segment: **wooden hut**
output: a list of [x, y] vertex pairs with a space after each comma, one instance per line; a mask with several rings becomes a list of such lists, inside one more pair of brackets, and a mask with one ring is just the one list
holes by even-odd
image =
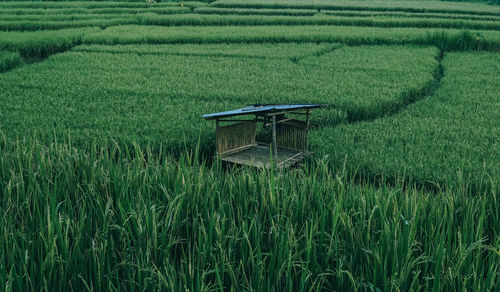
[[[257, 104], [252, 106], [230, 111], [208, 114], [201, 116], [207, 119], [216, 121], [216, 152], [222, 161], [244, 165], [269, 168], [273, 160], [278, 168], [287, 167], [299, 162], [311, 153], [308, 149], [308, 139], [311, 110], [323, 106], [316, 104]], [[270, 138], [260, 134], [263, 141], [257, 141], [257, 123], [262, 123], [264, 128], [270, 128]]]

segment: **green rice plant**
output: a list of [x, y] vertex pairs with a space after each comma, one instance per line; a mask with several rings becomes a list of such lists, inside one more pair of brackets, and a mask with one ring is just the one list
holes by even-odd
[[[83, 43], [88, 44], [104, 44], [108, 45], [121, 44], [156, 44], [189, 43], [253, 43], [272, 42], [276, 43], [287, 42], [336, 42], [351, 45], [409, 44], [438, 46], [446, 50], [451, 50], [457, 48], [456, 42], [451, 42], [453, 47], [447, 47], [443, 46], [442, 38], [433, 38], [434, 34], [441, 35], [445, 38], [469, 41], [462, 38], [464, 30], [448, 29], [444, 30], [408, 28], [379, 28], [336, 26], [296, 26], [292, 27], [286, 26], [218, 27], [213, 26], [201, 27], [184, 26], [174, 27], [142, 26], [131, 25], [111, 27], [102, 31], [86, 34]], [[470, 33], [475, 34], [481, 33], [483, 38], [476, 41], [475, 45], [480, 45], [481, 50], [498, 50], [500, 46], [500, 32], [492, 31], [483, 32], [471, 30]]]
[[154, 6], [147, 8], [139, 8], [141, 9], [134, 8], [108, 8], [90, 9], [88, 13], [103, 14], [121, 14], [119, 13], [128, 14], [153, 13], [162, 15], [171, 14], [177, 14], [188, 13], [192, 12], [192, 8], [198, 7], [195, 5], [191, 5], [188, 3], [184, 4], [183, 2], [183, 6], [178, 6], [172, 7], [168, 6], [164, 7], [154, 7]]
[[55, 21], [53, 22], [66, 21], [91, 20], [107, 19], [112, 18], [124, 18], [128, 17], [135, 16], [135, 14], [99, 14], [90, 14], [73, 13], [69, 14], [57, 14], [35, 15], [7, 15], [2, 17], [2, 21], [7, 22], [37, 21], [44, 22], [48, 22]]
[[332, 10], [348, 10], [371, 11], [396, 11], [420, 13], [426, 13], [430, 12], [439, 13], [464, 13], [482, 15], [500, 15], [500, 7], [474, 3], [446, 3], [434, 1], [342, 1], [334, 2], [327, 0], [291, 0], [283, 1], [255, 0], [250, 2], [242, 0], [217, 0], [210, 5], [212, 6], [226, 8], [245, 8], [286, 9], [309, 9]]
[[260, 25], [327, 25], [350, 26], [385, 27], [408, 27], [431, 28], [453, 28], [487, 30], [500, 30], [500, 24], [494, 21], [472, 20], [463, 20], [440, 18], [389, 17], [374, 16], [360, 17], [347, 16], [342, 17], [327, 15], [303, 16], [281, 15], [244, 15], [240, 13], [235, 15], [199, 14], [191, 14], [183, 13], [167, 15], [161, 15], [154, 13], [144, 13], [128, 14], [121, 13], [117, 14], [75, 14], [31, 15], [13, 15], [5, 16], [0, 23], [0, 30], [29, 30], [52, 29], [93, 26], [105, 27], [123, 24], [157, 25], [166, 26], [173, 26], [194, 25], [198, 26], [221, 25], [237, 25], [241, 26]]
[[52, 30], [58, 30], [76, 28], [94, 27], [103, 28], [119, 25], [128, 24], [135, 24], [138, 22], [134, 15], [131, 17], [116, 17], [105, 19], [76, 20], [74, 21], [31, 21], [27, 20], [23, 21], [0, 21], [0, 29], [6, 31], [29, 31]]
[[[347, 47], [316, 45], [233, 45], [192, 45], [160, 46], [154, 54], [133, 53], [134, 47], [128, 46], [123, 53], [93, 53], [73, 52], [55, 55], [42, 63], [0, 76], [0, 85], [8, 90], [0, 93], [1, 128], [11, 140], [24, 136], [35, 129], [43, 130], [49, 137], [53, 134], [71, 132], [75, 142], [85, 144], [91, 137], [125, 139], [147, 142], [158, 141], [177, 153], [182, 147], [183, 134], [192, 140], [204, 131], [202, 144], [213, 151], [214, 143], [210, 133], [213, 124], [199, 118], [202, 114], [236, 108], [255, 103], [323, 103], [331, 107], [314, 115], [313, 124], [330, 125], [354, 120], [371, 119], [391, 113], [419, 98], [433, 84], [438, 64], [438, 49], [432, 48], [379, 46]], [[142, 51], [155, 47], [147, 45]], [[310, 56], [304, 53], [311, 49]], [[212, 50], [213, 56], [207, 55]]]
[[409, 106], [405, 111], [390, 117], [379, 119], [373, 122], [341, 126], [329, 129], [325, 128], [311, 133], [316, 145], [330, 145], [324, 151], [339, 165], [345, 163], [354, 172], [369, 176], [379, 175], [397, 177], [402, 174], [429, 187], [445, 188], [452, 184], [453, 177], [459, 177], [467, 191], [498, 192], [498, 182], [500, 175], [500, 144], [498, 139], [500, 127], [498, 105], [498, 92], [500, 84], [495, 73], [498, 69], [499, 55], [492, 53], [452, 53], [444, 55], [444, 75], [439, 88], [433, 96]]
[[452, 19], [465, 20], [499, 21], [500, 20], [500, 16], [485, 15], [481, 15], [462, 13], [458, 14], [446, 13], [438, 13], [432, 12], [424, 13], [420, 12], [416, 13], [410, 12], [386, 11], [367, 11], [351, 10], [353, 11], [345, 10], [321, 10], [320, 13], [326, 15], [349, 16], [364, 16], [399, 17], [424, 18]]
[[486, 4], [495, 5], [493, 4], [499, 5], [500, 3], [500, 1], [498, 0], [480, 0], [476, 1], [468, 0], [454, 0], [452, 1], [459, 2], [481, 2]]
[[89, 28], [85, 29], [69, 29], [53, 31], [31, 32], [25, 32], [21, 33], [17, 32], [0, 32], [0, 49], [5, 50], [16, 51], [20, 53], [23, 58], [41, 58], [59, 52], [65, 51], [78, 44], [82, 41], [84, 34], [97, 31], [97, 29]]
[[293, 291], [358, 289], [363, 290], [482, 290], [493, 291], [499, 289], [498, 222], [500, 209], [497, 192], [462, 193], [462, 181], [452, 181], [454, 189], [432, 193], [425, 193], [408, 184], [404, 176], [392, 187], [385, 186], [382, 178], [380, 188], [362, 182], [358, 184], [341, 168], [329, 169], [327, 160], [316, 160], [305, 166], [277, 175], [272, 172], [247, 169], [224, 171], [217, 162], [211, 166], [199, 160], [197, 151], [187, 151], [176, 159], [153, 147], [122, 144], [118, 141], [97, 141], [84, 149], [75, 146], [70, 136], [63, 136], [47, 144], [38, 142], [37, 135], [11, 143], [0, 139], [0, 213], [0, 282], [3, 290], [108, 290], [284, 290]]
[[298, 59], [325, 53], [338, 47], [334, 44], [326, 43], [319, 44], [313, 43], [261, 43], [259, 44], [202, 44], [180, 45], [81, 45], [73, 48], [72, 51], [77, 52], [104, 53], [126, 54], [149, 55], [167, 55], [190, 56], [225, 57], [280, 59], [289, 59], [300, 60]]
[[432, 18], [427, 19], [423, 18], [363, 17], [334, 17], [325, 15], [309, 16], [280, 16], [274, 15], [270, 16], [248, 15], [206, 15], [184, 14], [166, 16], [154, 15], [141, 15], [139, 20], [139, 24], [148, 25], [247, 25], [331, 25], [354, 26], [393, 27], [414, 27], [437, 28], [463, 28], [485, 30], [500, 30], [500, 23], [488, 21], [468, 20], [438, 19]]
[[30, 8], [6, 8], [1, 5], [3, 3], [0, 3], [0, 14], [3, 15], [30, 15], [63, 14], [78, 14], [76, 13], [84, 14], [88, 13], [94, 10], [90, 10], [83, 8], [59, 8], [49, 9], [51, 8], [44, 9], [34, 8], [36, 9]]
[[105, 1], [101, 2], [95, 1], [53, 1], [41, 2], [19, 1], [6, 1], [4, 2], [0, 2], [0, 8], [17, 9], [90, 9], [113, 8], [136, 8], [134, 9], [149, 8], [178, 7], [182, 5], [188, 7], [198, 7], [207, 5], [206, 3], [195, 1], [183, 1], [182, 3], [174, 1], [169, 2], [169, 1], [154, 3], [126, 1]]
[[88, 14], [130, 14], [147, 13], [166, 14], [187, 13], [192, 11], [190, 7], [186, 6], [166, 6], [160, 7], [151, 6], [143, 8], [121, 8], [117, 7], [107, 8], [90, 8], [92, 9], [84, 8], [50, 8], [40, 9], [40, 7], [36, 8], [0, 8], [0, 14], [5, 15], [42, 15], [65, 14], [79, 14], [83, 15]]
[[426, 36], [429, 42], [436, 44], [436, 46], [444, 50], [456, 50], [460, 51], [477, 49], [478, 51], [481, 47], [480, 38], [478, 37], [483, 34], [479, 32], [473, 33], [467, 30], [465, 30], [454, 36], [447, 35], [445, 32], [438, 32], [428, 33]]
[[13, 68], [21, 64], [23, 61], [19, 53], [15, 52], [4, 51], [0, 51], [0, 73], [4, 72]]
[[[158, 6], [152, 5], [144, 7], [125, 8], [119, 7], [97, 8], [78, 8], [74, 7], [58, 8], [47, 8], [43, 6], [38, 6], [34, 8], [1, 8], [0, 2], [0, 14], [5, 15], [42, 15], [65, 14], [136, 14], [143, 13], [170, 14], [189, 13], [195, 8], [193, 12], [207, 14], [247, 14], [280, 15], [311, 16], [318, 13], [318, 9], [264, 9], [260, 8], [256, 9], [248, 8], [225, 8], [201, 6], [196, 8], [191, 5], [194, 4], [189, 2], [182, 6]], [[366, 11], [358, 10], [320, 10], [321, 14], [343, 16], [379, 16], [402, 17], [431, 18], [461, 19], [466, 20], [482, 20], [497, 21], [500, 16], [469, 14], [465, 12], [459, 14], [428, 12], [427, 13], [417, 12], [391, 11], [376, 11], [370, 10]]]
[[[499, 53], [448, 53], [452, 51], [499, 50], [500, 34], [495, 31], [456, 29], [381, 28], [345, 26], [348, 22], [354, 25], [446, 25], [451, 21], [433, 17], [440, 11], [451, 18], [460, 13], [475, 15], [474, 24], [493, 23], [499, 9], [486, 5], [398, 1], [358, 1], [333, 2], [325, 0], [249, 1], [222, 0], [215, 3], [216, 10], [295, 13], [307, 9], [326, 9], [334, 13], [358, 11], [363, 17], [342, 16], [337, 25], [295, 25], [309, 21], [333, 21], [334, 17], [257, 17], [209, 15], [157, 16], [164, 11], [187, 11], [180, 3], [110, 2], [0, 2], [1, 26], [21, 30], [91, 26], [105, 27], [125, 23], [174, 25], [170, 27], [131, 26], [27, 32], [0, 32], [0, 67], [63, 52], [36, 63], [0, 73], [0, 291], [47, 290], [165, 290], [334, 291], [351, 290], [394, 291], [500, 291], [500, 206], [498, 196], [500, 161], [498, 94]], [[328, 105], [313, 114], [310, 143], [317, 156], [299, 167], [283, 172], [227, 167], [214, 158], [214, 124], [200, 118], [201, 114], [241, 107], [252, 103], [300, 103], [305, 101]], [[185, 2], [193, 8], [207, 4]], [[266, 21], [276, 26], [255, 26]]]
[[224, 14], [247, 15], [279, 15], [302, 16], [311, 16], [317, 13], [318, 11], [314, 9], [250, 9], [246, 8], [242, 9], [234, 8], [228, 8], [206, 7], [200, 7], [193, 10], [194, 13], [205, 14]]

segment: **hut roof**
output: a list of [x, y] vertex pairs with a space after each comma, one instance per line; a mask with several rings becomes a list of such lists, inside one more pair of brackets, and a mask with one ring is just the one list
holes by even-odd
[[210, 119], [214, 119], [235, 116], [252, 114], [253, 115], [261, 115], [276, 112], [290, 111], [294, 110], [318, 108], [324, 106], [320, 104], [254, 104], [254, 105], [247, 107], [234, 110], [216, 113], [206, 114], [201, 117], [203, 118]]

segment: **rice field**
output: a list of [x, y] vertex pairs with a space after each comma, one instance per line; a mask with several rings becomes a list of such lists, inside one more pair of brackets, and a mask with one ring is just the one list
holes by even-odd
[[4, 51], [0, 51], [0, 72], [3, 72], [15, 67], [21, 64], [22, 60], [22, 59], [19, 53], [17, 52]]
[[[466, 2], [423, 1], [221, 0], [174, 2], [63, 1], [53, 2], [0, 1], [0, 291], [144, 290], [151, 291], [500, 291], [500, 106], [500, 6]], [[199, 118], [202, 114], [238, 108], [257, 103], [320, 103], [326, 106], [313, 114], [308, 148], [316, 153], [304, 163], [287, 171], [234, 168], [215, 159], [215, 123]]]
[[[498, 89], [500, 84], [493, 72], [500, 72], [500, 55], [489, 53], [448, 53], [443, 60], [443, 69], [445, 73], [438, 90], [430, 97], [409, 106], [406, 110], [394, 115], [373, 121], [341, 126], [333, 128], [326, 134], [324, 129], [313, 133], [321, 144], [332, 146], [325, 153], [337, 156], [336, 160], [345, 159], [346, 165], [358, 167], [351, 170], [361, 174], [371, 173], [385, 176], [389, 173], [396, 176], [405, 175], [423, 183], [429, 182], [440, 189], [445, 188], [456, 178], [462, 181], [466, 189], [498, 192], [496, 179], [500, 174], [500, 126], [498, 100]], [[485, 190], [481, 190], [485, 185], [490, 185]]]

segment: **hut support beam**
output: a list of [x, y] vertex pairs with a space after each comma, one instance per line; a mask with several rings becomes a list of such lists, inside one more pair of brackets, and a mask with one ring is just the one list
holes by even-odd
[[273, 115], [272, 118], [272, 143], [273, 153], [274, 159], [277, 159], [277, 146], [276, 129], [276, 115]]
[[310, 120], [310, 110], [307, 110], [306, 113], [306, 127], [305, 144], [305, 151], [307, 154], [308, 150], [308, 138], [309, 134]]
[[218, 146], [218, 142], [219, 128], [219, 119], [216, 119], [216, 154], [219, 155], [220, 155], [219, 150], [220, 150]]

